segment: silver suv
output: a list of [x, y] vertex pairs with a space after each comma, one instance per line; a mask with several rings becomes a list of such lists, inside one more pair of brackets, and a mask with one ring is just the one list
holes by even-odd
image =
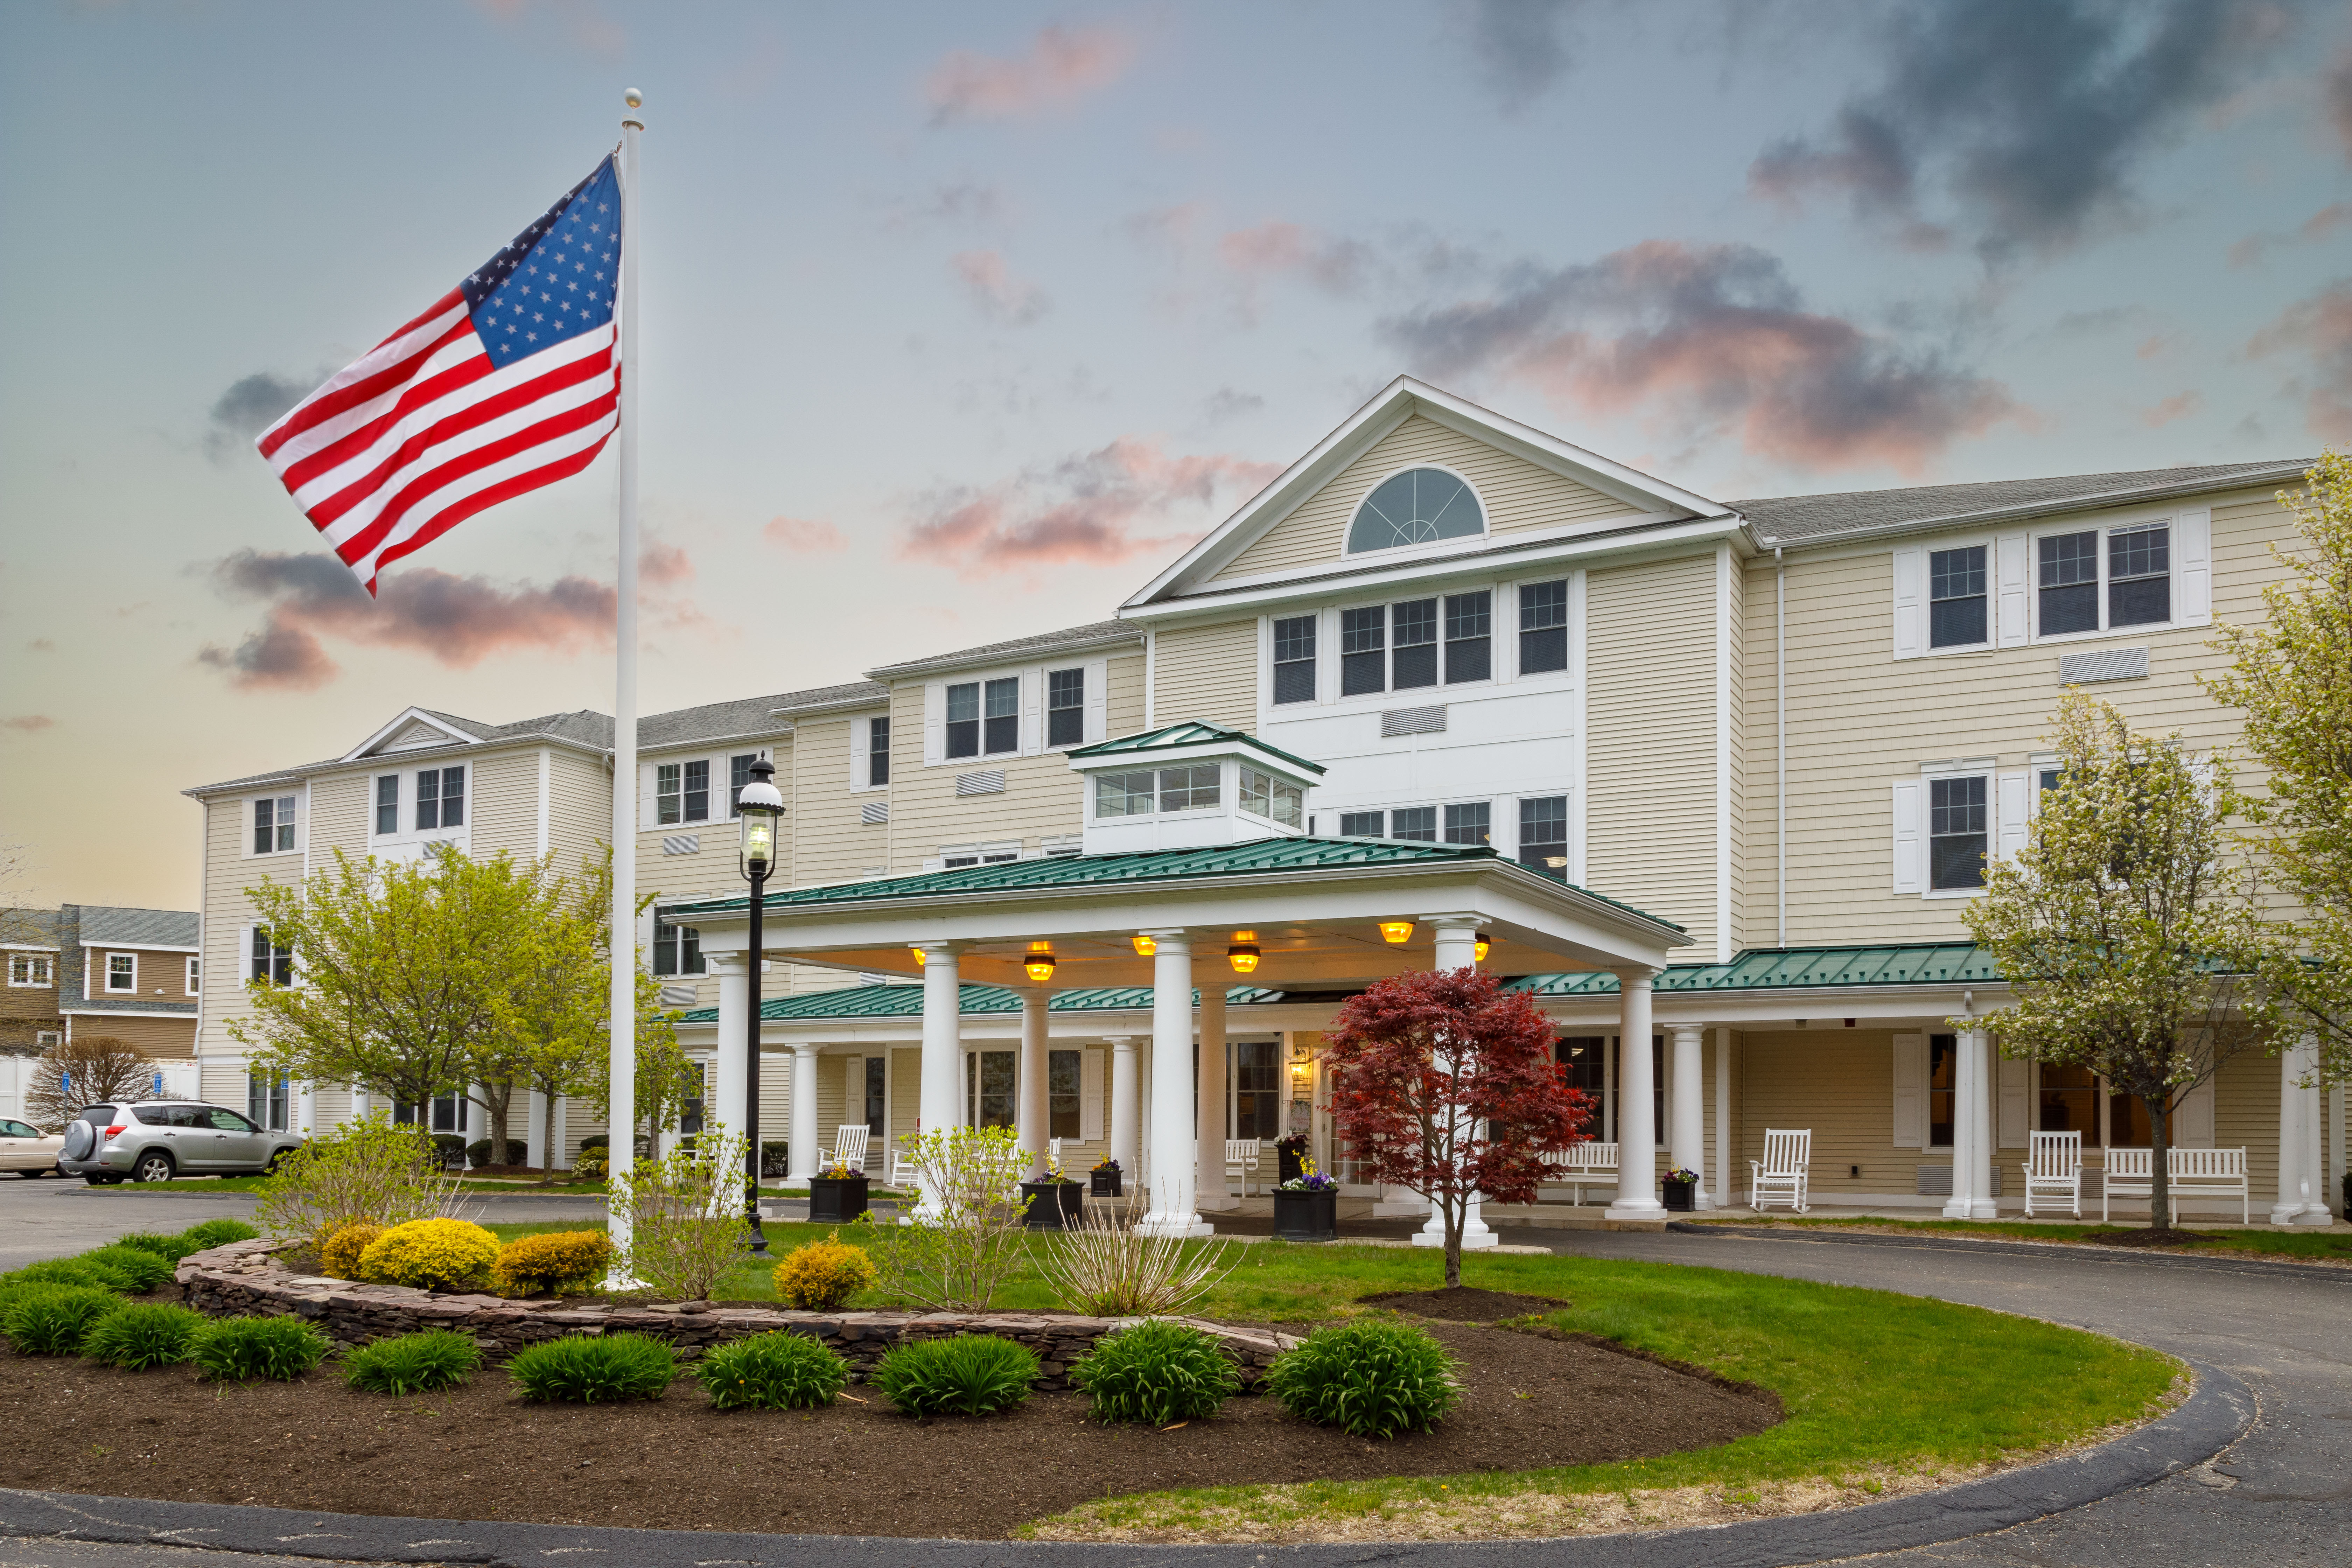
[[286, 1152], [300, 1147], [303, 1140], [289, 1133], [263, 1130], [239, 1112], [202, 1102], [160, 1101], [91, 1105], [67, 1125], [58, 1168], [95, 1184], [172, 1180], [175, 1175], [248, 1175], [271, 1172]]

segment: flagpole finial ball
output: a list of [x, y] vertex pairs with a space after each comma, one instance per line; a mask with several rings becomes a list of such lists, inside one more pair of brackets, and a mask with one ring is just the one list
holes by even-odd
[[624, 95], [625, 106], [634, 109], [641, 107], [644, 100], [642, 91], [633, 88], [625, 90]]

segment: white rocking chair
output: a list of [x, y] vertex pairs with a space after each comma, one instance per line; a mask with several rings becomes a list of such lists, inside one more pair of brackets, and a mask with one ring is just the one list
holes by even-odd
[[842, 1124], [837, 1130], [833, 1156], [835, 1163], [844, 1163], [864, 1171], [869, 1144], [870, 1130], [866, 1124]]
[[1049, 1171], [1057, 1173], [1061, 1171], [1061, 1153], [1063, 1140], [1059, 1138], [1050, 1138], [1047, 1142], [1046, 1156]]
[[1763, 1161], [1751, 1161], [1750, 1207], [1760, 1212], [1769, 1200], [1785, 1203], [1799, 1215], [1809, 1210], [1808, 1186], [1811, 1130], [1766, 1130]]
[[1248, 1192], [1250, 1178], [1259, 1164], [1260, 1145], [1255, 1139], [1226, 1139], [1224, 1142], [1224, 1163], [1227, 1176], [1239, 1182], [1245, 1196]]
[[890, 1169], [887, 1186], [901, 1192], [912, 1191], [920, 1182], [920, 1163], [902, 1150], [892, 1152]]
[[2082, 1132], [2078, 1131], [2036, 1131], [2030, 1133], [2029, 1159], [2024, 1165], [2024, 1214], [2029, 1219], [2035, 1215], [2037, 1197], [2044, 1209], [2054, 1209], [2062, 1201], [2076, 1219], [2081, 1219]]

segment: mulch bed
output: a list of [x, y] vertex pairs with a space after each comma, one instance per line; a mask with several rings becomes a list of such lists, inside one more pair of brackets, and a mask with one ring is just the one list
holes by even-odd
[[817, 1412], [711, 1412], [698, 1384], [682, 1378], [660, 1403], [590, 1406], [526, 1405], [495, 1368], [449, 1394], [395, 1400], [350, 1391], [330, 1365], [292, 1384], [212, 1385], [183, 1367], [140, 1373], [0, 1352], [0, 1400], [11, 1414], [11, 1440], [0, 1453], [0, 1486], [383, 1515], [665, 1528], [987, 1539], [1096, 1498], [1171, 1488], [1530, 1468], [1634, 1458], [1719, 1444], [1773, 1426], [1782, 1416], [1777, 1398], [1579, 1340], [1441, 1321], [1430, 1329], [1460, 1361], [1465, 1400], [1437, 1431], [1376, 1444], [1290, 1419], [1270, 1397], [1234, 1397], [1216, 1417], [1163, 1432], [1094, 1426], [1080, 1394], [1040, 1394], [1006, 1415], [911, 1422], [863, 1384], [848, 1391], [858, 1400]]
[[1487, 1323], [1559, 1310], [1572, 1305], [1565, 1300], [1462, 1287], [1408, 1292], [1384, 1292], [1358, 1297], [1359, 1302], [1431, 1319], [1470, 1323]]

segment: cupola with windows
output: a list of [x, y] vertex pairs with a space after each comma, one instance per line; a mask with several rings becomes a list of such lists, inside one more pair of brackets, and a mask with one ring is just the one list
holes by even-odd
[[1068, 762], [1084, 782], [1084, 851], [1088, 854], [1135, 852], [1220, 846], [1271, 837], [1306, 836], [1307, 795], [1326, 772], [1324, 767], [1270, 746], [1243, 732], [1190, 721], [1072, 751]]

